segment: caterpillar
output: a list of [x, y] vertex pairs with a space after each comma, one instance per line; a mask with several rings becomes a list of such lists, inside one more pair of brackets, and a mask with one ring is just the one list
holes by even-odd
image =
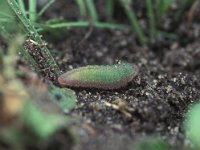
[[58, 82], [61, 86], [68, 87], [83, 87], [92, 88], [103, 89], [107, 90], [108, 89], [112, 90], [113, 89], [117, 89], [126, 86], [133, 78], [137, 76], [139, 69], [136, 65], [132, 65], [128, 63], [118, 63], [120, 64], [101, 66], [95, 65], [91, 65], [84, 67], [77, 68], [67, 72], [58, 77]]

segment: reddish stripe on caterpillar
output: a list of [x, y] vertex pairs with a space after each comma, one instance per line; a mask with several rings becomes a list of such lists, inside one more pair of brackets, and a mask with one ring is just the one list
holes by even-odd
[[89, 88], [108, 89], [117, 89], [125, 86], [131, 81], [138, 75], [139, 69], [136, 65], [132, 65], [128, 63], [118, 63], [120, 64], [101, 66], [94, 65], [83, 67], [78, 68], [67, 72], [58, 77], [58, 81], [61, 86], [66, 87], [80, 87], [85, 88], [83, 87]]

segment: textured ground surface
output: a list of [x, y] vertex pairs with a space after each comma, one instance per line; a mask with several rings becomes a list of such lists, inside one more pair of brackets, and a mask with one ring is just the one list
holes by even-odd
[[[139, 47], [132, 31], [117, 31], [92, 28], [80, 28], [70, 29], [67, 33], [67, 35], [56, 41], [52, 39], [47, 39], [53, 51], [52, 52], [63, 71], [82, 66], [95, 64], [98, 65], [113, 64], [120, 60], [131, 63], [136, 64], [140, 69], [138, 76], [124, 88], [117, 90], [109, 91], [94, 89], [74, 89], [78, 97], [78, 103], [75, 109], [68, 115], [77, 118], [74, 124], [77, 129], [77, 134], [80, 139], [80, 143], [73, 148], [76, 150], [119, 150], [131, 148], [134, 149], [134, 144], [137, 143], [137, 140], [148, 135], [154, 136], [159, 135], [169, 143], [174, 148], [183, 148], [187, 143], [184, 138], [183, 124], [183, 119], [186, 111], [189, 105], [197, 101], [200, 97], [200, 27], [198, 18], [191, 26], [187, 26], [184, 22], [177, 27], [175, 32], [177, 35], [177, 40], [159, 39], [153, 44], [147, 48]], [[56, 18], [62, 15], [65, 20], [76, 20], [78, 14], [77, 9], [71, 1], [67, 2], [63, 0], [56, 3], [46, 14], [45, 19], [50, 18]], [[142, 4], [137, 7], [139, 12], [144, 10]], [[115, 17], [120, 20], [120, 13]], [[99, 10], [101, 13], [101, 6]]]
[[[166, 30], [174, 30], [177, 35], [177, 40], [159, 39], [153, 44], [147, 48], [142, 48], [138, 46], [132, 31], [117, 31], [89, 28], [82, 29], [78, 28], [69, 30], [68, 36], [57, 42], [52, 43], [52, 47], [56, 49], [55, 54], [57, 61], [64, 71], [74, 68], [90, 64], [97, 64], [102, 65], [109, 64], [113, 64], [120, 60], [135, 64], [140, 68], [139, 74], [127, 87], [113, 91], [106, 91], [94, 89], [74, 89], [78, 96], [78, 105], [71, 115], [79, 117], [81, 121], [76, 124], [81, 127], [80, 134], [81, 143], [75, 149], [90, 150], [102, 150], [111, 149], [116, 150], [127, 149], [133, 145], [137, 140], [145, 135], [161, 135], [171, 145], [178, 148], [183, 147], [185, 143], [182, 124], [184, 115], [189, 105], [200, 98], [200, 84], [199, 80], [200, 74], [200, 26], [197, 17], [197, 22], [194, 22], [191, 26], [187, 26], [185, 22], [181, 24], [175, 29], [171, 28], [166, 25]], [[69, 2], [67, 4], [63, 1], [52, 8], [52, 14], [56, 10], [55, 16], [64, 16], [64, 20], [75, 20], [77, 16], [76, 6], [69, 9], [59, 9], [67, 7], [73, 3]], [[145, 14], [144, 7], [141, 2], [141, 5], [136, 7], [138, 12], [144, 12], [140, 14]], [[116, 18], [122, 22], [121, 18], [122, 13], [116, 13]], [[119, 110], [113, 109], [114, 105], [119, 106]], [[101, 12], [101, 3], [99, 3], [99, 12]], [[51, 18], [51, 15], [46, 17]]]

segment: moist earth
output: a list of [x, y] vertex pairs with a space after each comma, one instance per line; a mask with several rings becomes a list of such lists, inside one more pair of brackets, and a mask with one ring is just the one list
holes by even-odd
[[[90, 28], [74, 28], [67, 30], [65, 35], [59, 40], [54, 40], [50, 33], [44, 35], [55, 58], [63, 72], [79, 67], [87, 65], [105, 65], [117, 63], [119, 61], [129, 62], [138, 66], [140, 71], [138, 75], [126, 87], [116, 90], [102, 90], [90, 88], [73, 88], [77, 95], [77, 106], [71, 113], [66, 115], [75, 119], [73, 126], [78, 129], [76, 131], [79, 141], [72, 149], [79, 150], [111, 150], [134, 149], [134, 145], [142, 138], [148, 136], [152, 137], [159, 136], [169, 144], [172, 148], [179, 149], [186, 148], [189, 144], [185, 137], [183, 126], [184, 116], [190, 105], [199, 101], [200, 95], [200, 26], [197, 18], [189, 27], [183, 20], [178, 26], [174, 32], [177, 36], [176, 40], [170, 39], [157, 39], [147, 47], [139, 46], [133, 32], [129, 30], [117, 30]], [[76, 20], [78, 16], [78, 9], [73, 1], [60, 0], [55, 2], [54, 6], [47, 11], [43, 19], [55, 18], [61, 16], [67, 21]], [[138, 12], [144, 11], [144, 3], [140, 2], [137, 8]], [[101, 12], [102, 2], [98, 1], [98, 11]], [[117, 18], [124, 14], [120, 14], [115, 16]], [[103, 14], [100, 19], [104, 20]]]

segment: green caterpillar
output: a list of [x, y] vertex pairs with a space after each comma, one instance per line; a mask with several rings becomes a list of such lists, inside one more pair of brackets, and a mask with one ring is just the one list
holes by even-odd
[[125, 86], [138, 74], [139, 70], [137, 66], [129, 64], [130, 63], [118, 63], [120, 64], [101, 66], [94, 65], [83, 67], [81, 67], [65, 73], [60, 76], [59, 75], [58, 81], [61, 86], [72, 87], [86, 87], [90, 88], [91, 87], [101, 89], [117, 89]]

